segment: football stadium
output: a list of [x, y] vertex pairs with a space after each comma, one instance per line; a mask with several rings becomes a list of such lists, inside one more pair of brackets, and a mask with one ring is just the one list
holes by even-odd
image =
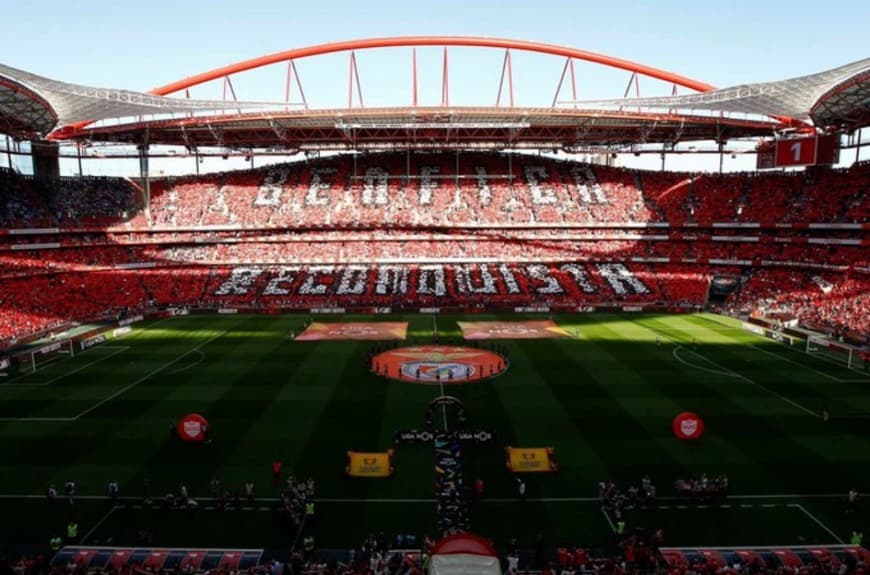
[[[716, 85], [682, 74], [679, 54], [666, 61], [634, 61], [587, 45], [482, 35], [368, 35], [362, 26], [356, 36], [261, 54], [255, 45], [233, 44], [222, 63], [140, 92], [114, 83], [109, 69], [98, 86], [15, 66], [12, 51], [0, 63], [0, 561], [3, 574], [484, 574], [513, 573], [631, 575], [862, 574], [870, 561], [863, 537], [870, 521], [870, 290], [870, 137], [870, 59], [843, 59], [835, 67]], [[596, 83], [589, 70], [617, 80]]]

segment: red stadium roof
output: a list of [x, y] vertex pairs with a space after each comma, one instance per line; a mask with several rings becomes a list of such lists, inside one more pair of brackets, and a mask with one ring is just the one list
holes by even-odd
[[[138, 145], [167, 144], [189, 147], [264, 148], [299, 150], [389, 149], [394, 148], [570, 148], [656, 143], [671, 144], [681, 141], [769, 137], [776, 130], [812, 118], [818, 127], [852, 127], [867, 123], [866, 86], [870, 59], [802, 78], [715, 90], [711, 85], [672, 72], [605, 55], [562, 46], [516, 40], [473, 37], [415, 36], [354, 40], [293, 49], [232, 64], [156, 88], [149, 94], [66, 84], [0, 65], [0, 75], [9, 86], [0, 85], [0, 97], [7, 96], [5, 130], [17, 134], [44, 135], [58, 123], [64, 126], [50, 134], [50, 139], [119, 142]], [[357, 50], [412, 47], [413, 100], [405, 107], [365, 106], [355, 55]], [[448, 48], [456, 46], [505, 50], [496, 105], [484, 107], [450, 102]], [[308, 106], [295, 64], [296, 60], [340, 52], [348, 53], [350, 73], [347, 79], [348, 106], [344, 108]], [[515, 107], [511, 58], [512, 51], [532, 52], [565, 59], [552, 103]], [[574, 61], [590, 62], [631, 73], [624, 98], [590, 101], [576, 100]], [[277, 63], [287, 63], [285, 102], [239, 102], [230, 76]], [[441, 75], [441, 103], [437, 106], [418, 106], [416, 47], [443, 46], [443, 69]], [[679, 86], [695, 93], [653, 98], [626, 98], [633, 84], [639, 97], [641, 76], [667, 83], [675, 94]], [[223, 100], [195, 100], [166, 96], [214, 81], [224, 81]], [[288, 99], [294, 78], [305, 108], [294, 107]], [[559, 102], [560, 90], [568, 77], [574, 100]], [[14, 109], [30, 105], [29, 113], [14, 113]]]
[[712, 91], [714, 86], [680, 75], [627, 60], [579, 49], [543, 43], [509, 39], [460, 36], [409, 36], [363, 39], [323, 44], [275, 53], [233, 64], [196, 75], [152, 90], [152, 94], [169, 95], [194, 86], [240, 72], [246, 71], [277, 63], [333, 53], [369, 49], [399, 47], [449, 46], [491, 48], [524, 51], [582, 60], [628, 71], [671, 83], [697, 91]]

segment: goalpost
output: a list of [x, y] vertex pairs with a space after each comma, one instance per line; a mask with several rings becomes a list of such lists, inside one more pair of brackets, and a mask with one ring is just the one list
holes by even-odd
[[72, 339], [66, 339], [57, 341], [22, 355], [19, 365], [19, 369], [21, 373], [34, 373], [40, 368], [51, 362], [59, 359], [70, 358], [75, 355], [74, 346]]
[[868, 368], [868, 357], [867, 352], [854, 346], [819, 336], [811, 336], [807, 339], [806, 348], [806, 353], [810, 355], [814, 355], [846, 366], [851, 369], [863, 370]]

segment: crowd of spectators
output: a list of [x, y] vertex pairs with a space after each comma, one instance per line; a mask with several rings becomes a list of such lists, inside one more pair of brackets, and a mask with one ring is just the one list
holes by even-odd
[[142, 205], [141, 193], [128, 181], [123, 179], [90, 177], [52, 179], [41, 181], [6, 170], [0, 170], [0, 228], [105, 226], [133, 217]]
[[59, 328], [77, 321], [108, 319], [158, 308], [182, 306], [309, 309], [318, 307], [425, 306], [479, 306], [505, 307], [529, 305], [576, 305], [648, 303], [702, 305], [709, 280], [709, 270], [690, 265], [636, 264], [536, 264], [400, 266], [301, 266], [297, 268], [265, 267], [186, 267], [128, 270], [79, 271], [0, 280], [0, 342], [13, 346], [20, 337]]
[[803, 323], [836, 337], [842, 336], [865, 341], [870, 333], [870, 274], [863, 273], [843, 274], [775, 269], [761, 269], [752, 273], [742, 287], [728, 298], [727, 305], [730, 311], [748, 315], [783, 320], [800, 319]]
[[561, 238], [534, 238], [507, 234], [493, 234], [488, 238], [404, 236], [396, 238], [358, 239], [343, 241], [306, 241], [304, 237], [288, 241], [272, 239], [257, 241], [137, 246], [121, 244], [51, 249], [4, 250], [0, 241], [0, 278], [43, 274], [47, 272], [80, 271], [136, 265], [157, 267], [190, 264], [215, 266], [281, 264], [360, 264], [381, 262], [434, 263], [466, 259], [496, 263], [525, 261], [544, 262], [571, 261], [606, 262], [640, 261], [708, 263], [712, 260], [727, 261], [748, 265], [786, 264], [793, 267], [837, 266], [841, 269], [870, 266], [870, 252], [862, 245], [827, 245], [757, 242], [721, 242], [656, 239], [652, 240], [575, 240], [569, 236]]
[[274, 267], [184, 266], [134, 270], [124, 269], [54, 273], [0, 279], [0, 346], [14, 345], [20, 338], [87, 320], [114, 319], [123, 315], [167, 307], [221, 307], [309, 309], [319, 307], [479, 307], [623, 305], [638, 304], [696, 308], [704, 304], [710, 280], [714, 273], [743, 274], [744, 280], [723, 305], [732, 313], [802, 321], [835, 336], [843, 335], [860, 340], [870, 333], [870, 274], [809, 270], [759, 269], [693, 264], [616, 264], [570, 263], [566, 264], [464, 264], [417, 266], [318, 266]]
[[716, 175], [647, 172], [563, 162], [540, 156], [502, 156], [470, 153], [460, 157], [458, 174], [453, 156], [428, 155], [408, 161], [403, 154], [370, 156], [356, 166], [346, 156], [306, 164], [284, 165], [260, 170], [156, 184], [150, 210], [155, 226], [245, 225], [354, 227], [366, 224], [396, 226], [473, 225], [497, 223], [538, 224], [665, 221], [672, 224], [726, 222], [760, 222], [768, 225], [787, 222], [866, 222], [870, 216], [865, 198], [870, 180], [870, 170], [839, 171], [821, 170], [797, 174], [736, 174]]
[[519, 223], [551, 224], [616, 222], [621, 223], [667, 222], [673, 225], [721, 222], [758, 222], [766, 225], [817, 222], [867, 222], [870, 216], [867, 198], [870, 170], [861, 166], [848, 170], [816, 169], [798, 173], [745, 173], [720, 175], [638, 171], [555, 160], [545, 156], [468, 153], [456, 157], [452, 154], [380, 154], [357, 159], [344, 155], [315, 161], [272, 166], [255, 170], [152, 181], [150, 211], [141, 210], [141, 193], [126, 180], [103, 178], [68, 178], [43, 183], [6, 171], [0, 172], [0, 227], [37, 227], [41, 225], [76, 227], [114, 223], [133, 228], [161, 227], [244, 226], [322, 227], [472, 225]]
[[[834, 333], [868, 334], [866, 230], [805, 228], [811, 223], [868, 223], [870, 167], [861, 164], [849, 170], [814, 169], [799, 173], [709, 175], [647, 172], [561, 161], [544, 155], [461, 154], [377, 154], [355, 158], [342, 156], [246, 171], [154, 181], [149, 213], [141, 209], [141, 192], [124, 179], [78, 178], [39, 182], [6, 170], [0, 171], [0, 227], [63, 226], [68, 232], [0, 235], [0, 345], [77, 320], [103, 318], [157, 306], [248, 306], [397, 305], [397, 295], [377, 290], [343, 295], [332, 282], [312, 294], [283, 288], [216, 294], [234, 266], [336, 266], [399, 262], [414, 274], [418, 265], [467, 259], [511, 267], [521, 262], [537, 266], [539, 271], [517, 275], [518, 292], [507, 278], [497, 279], [495, 289], [448, 291], [406, 298], [421, 305], [555, 304], [650, 303], [697, 306], [704, 304], [709, 277], [736, 267], [747, 279], [726, 304], [734, 311], [757, 315], [791, 316]], [[644, 291], [612, 294], [594, 267], [605, 262], [628, 264]], [[555, 276], [560, 284], [584, 268], [590, 290], [545, 291], [542, 276]], [[442, 273], [449, 287], [465, 277], [469, 286], [487, 286], [481, 273], [446, 264]], [[709, 228], [711, 222], [760, 222], [770, 229]], [[626, 227], [651, 222], [698, 226], [663, 229]], [[576, 229], [570, 226], [604, 223], [616, 227]], [[511, 223], [535, 225], [535, 229], [503, 229]], [[552, 262], [583, 262], [570, 270]], [[202, 226], [235, 226], [240, 229], [220, 231]], [[824, 290], [813, 278], [824, 277]]]

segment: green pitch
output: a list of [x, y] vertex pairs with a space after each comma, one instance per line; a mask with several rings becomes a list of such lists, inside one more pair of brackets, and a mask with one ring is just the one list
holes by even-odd
[[[393, 478], [365, 480], [344, 477], [347, 450], [387, 450], [396, 429], [422, 428], [425, 405], [440, 393], [438, 386], [386, 381], [369, 373], [364, 361], [370, 342], [296, 342], [287, 336], [300, 333], [308, 316], [204, 316], [169, 319], [135, 327], [133, 333], [49, 365], [31, 375], [0, 379], [0, 518], [0, 542], [44, 543], [74, 516], [87, 543], [138, 544], [137, 532], [146, 527], [160, 546], [288, 547], [295, 536], [274, 509], [270, 462], [280, 457], [286, 471], [317, 480], [317, 517], [314, 533], [319, 547], [355, 546], [370, 531], [435, 533], [433, 452], [430, 445], [398, 446]], [[466, 447], [462, 461], [467, 482], [481, 476], [487, 483], [485, 499], [472, 511], [473, 529], [502, 543], [513, 535], [530, 548], [538, 532], [551, 544], [605, 544], [612, 540], [611, 521], [595, 502], [599, 480], [636, 483], [647, 473], [659, 488], [659, 510], [629, 512], [628, 526], [664, 527], [667, 545], [725, 545], [839, 543], [855, 528], [870, 528], [870, 503], [855, 514], [844, 514], [843, 496], [850, 487], [870, 492], [870, 375], [846, 369], [744, 332], [736, 322], [713, 315], [677, 316], [583, 314], [553, 317], [574, 339], [507, 341], [511, 368], [496, 380], [449, 387], [447, 392], [460, 398], [473, 425], [496, 432], [493, 445]], [[505, 462], [503, 446], [553, 446], [561, 468], [557, 474], [528, 476], [528, 501], [518, 502]], [[729, 476], [732, 498], [705, 506], [674, 497], [673, 481], [702, 474]], [[259, 499], [253, 506], [220, 513], [209, 505], [209, 480], [215, 476], [232, 488], [254, 480]], [[203, 507], [198, 515], [141, 505], [142, 483], [148, 477], [155, 498], [184, 482]], [[210, 421], [214, 439], [212, 445], [188, 445], [169, 438], [168, 425], [187, 412], [203, 413]], [[699, 442], [679, 442], [670, 431], [672, 417], [687, 409], [703, 416], [707, 431]], [[409, 320], [409, 342], [432, 342], [433, 317], [432, 316], [341, 317], [341, 321]], [[43, 494], [51, 482], [60, 490], [68, 478], [77, 481], [80, 499], [48, 506]], [[441, 342], [461, 340], [455, 316], [436, 317]], [[112, 509], [104, 499], [107, 481], [120, 481], [122, 504]], [[833, 418], [826, 424], [817, 414], [827, 405]], [[477, 315], [473, 319], [522, 319], [515, 316]]]

